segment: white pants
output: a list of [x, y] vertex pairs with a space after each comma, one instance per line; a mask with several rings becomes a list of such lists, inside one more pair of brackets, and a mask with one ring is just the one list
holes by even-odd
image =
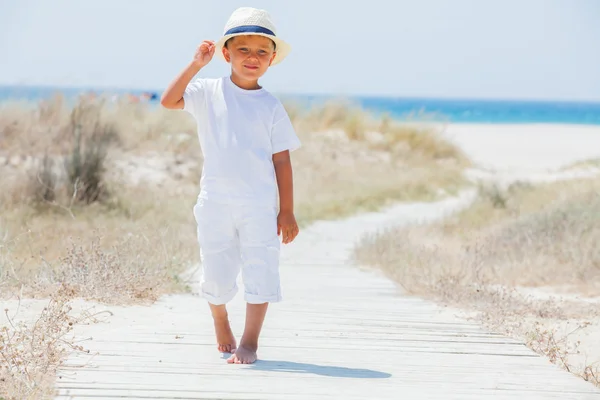
[[199, 199], [194, 208], [194, 214], [197, 224], [197, 230], [202, 268], [201, 293], [212, 304], [225, 304], [233, 299], [238, 291], [236, 282], [241, 269], [245, 291], [244, 300], [252, 304], [281, 301], [279, 266], [280, 242], [277, 233], [277, 208], [266, 206], [240, 206], [218, 203]]

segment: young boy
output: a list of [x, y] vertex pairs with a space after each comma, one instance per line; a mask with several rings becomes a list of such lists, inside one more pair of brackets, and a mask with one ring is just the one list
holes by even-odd
[[[196, 119], [199, 139], [204, 157], [200, 194], [194, 209], [203, 269], [201, 293], [208, 300], [213, 318], [219, 351], [232, 354], [228, 363], [245, 364], [256, 362], [259, 336], [269, 303], [281, 301], [279, 269], [280, 234], [283, 244], [292, 243], [299, 231], [294, 214], [292, 171], [290, 152], [298, 148], [300, 143], [283, 105], [257, 82], [269, 67], [282, 61], [289, 52], [289, 46], [275, 35], [275, 28], [267, 11], [244, 7], [236, 10], [227, 22], [223, 36], [218, 42], [204, 41], [198, 48], [193, 59], [161, 96], [161, 104], [168, 109], [184, 109]], [[236, 279], [241, 268], [245, 290], [246, 312], [245, 328], [238, 348], [229, 323], [226, 305], [237, 293]], [[217, 79], [191, 79], [210, 62], [216, 51], [231, 67], [230, 76]]]

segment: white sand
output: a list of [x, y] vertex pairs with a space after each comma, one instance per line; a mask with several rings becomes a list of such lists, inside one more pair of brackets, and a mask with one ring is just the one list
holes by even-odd
[[461, 147], [477, 166], [466, 171], [467, 177], [474, 181], [492, 182], [504, 187], [515, 182], [543, 183], [580, 178], [588, 178], [600, 174], [600, 168], [591, 166], [570, 168], [573, 163], [600, 159], [600, 126], [558, 125], [504, 125], [452, 124], [445, 128], [444, 135]]
[[538, 173], [557, 170], [575, 162], [596, 158], [600, 158], [600, 126], [572, 125], [546, 125], [542, 124], [522, 125], [488, 125], [450, 124], [445, 131], [445, 135], [459, 145], [480, 167], [491, 170]]

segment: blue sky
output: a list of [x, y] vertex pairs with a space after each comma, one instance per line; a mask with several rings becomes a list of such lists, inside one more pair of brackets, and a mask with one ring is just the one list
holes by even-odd
[[[282, 93], [435, 97], [586, 100], [600, 100], [600, 0], [421, 0], [417, 1], [391, 0], [257, 0], [252, 2], [228, 0], [209, 1], [189, 0], [0, 0], [0, 84], [17, 84], [88, 87], [111, 87], [161, 90], [189, 61], [198, 43], [205, 39], [218, 39], [231, 12], [240, 5], [267, 9], [276, 21], [279, 35], [291, 43], [293, 52], [283, 63], [272, 68], [262, 82], [270, 90]], [[227, 64], [216, 58], [200, 73], [207, 76], [220, 76], [228, 73]]]

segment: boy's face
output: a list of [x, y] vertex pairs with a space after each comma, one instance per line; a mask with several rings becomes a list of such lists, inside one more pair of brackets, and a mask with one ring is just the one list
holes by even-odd
[[223, 53], [227, 61], [231, 63], [233, 71], [239, 76], [246, 80], [256, 80], [264, 74], [270, 65], [276, 55], [273, 42], [269, 38], [256, 35], [248, 35], [246, 36], [239, 36], [235, 37], [227, 43], [227, 47], [223, 47]]

